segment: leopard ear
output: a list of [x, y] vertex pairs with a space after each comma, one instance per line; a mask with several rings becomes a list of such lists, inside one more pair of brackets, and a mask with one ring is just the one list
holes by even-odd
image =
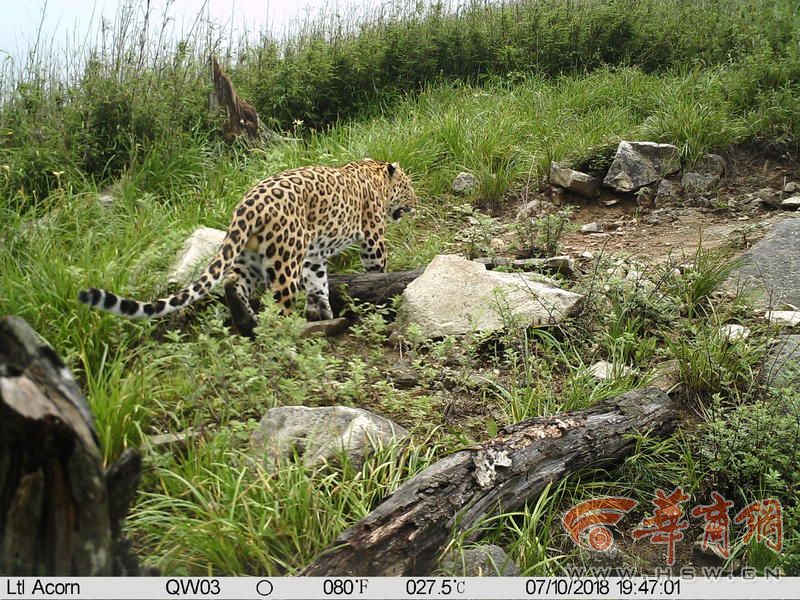
[[388, 163], [387, 166], [387, 171], [389, 175], [390, 179], [393, 176], [399, 167], [399, 165], [396, 161], [395, 163]]

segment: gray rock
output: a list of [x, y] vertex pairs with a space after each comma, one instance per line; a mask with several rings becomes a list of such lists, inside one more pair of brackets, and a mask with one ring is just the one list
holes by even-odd
[[342, 452], [346, 453], [356, 467], [360, 467], [366, 458], [376, 447], [391, 445], [409, 434], [405, 429], [386, 418], [363, 409], [340, 406], [312, 408], [301, 406], [287, 406], [270, 409], [264, 416], [252, 437], [252, 452], [258, 458], [263, 459], [267, 468], [278, 466], [282, 460], [290, 460], [296, 455], [308, 466], [316, 467], [328, 463], [337, 464]]
[[744, 252], [740, 257], [740, 265], [731, 274], [724, 284], [722, 288], [733, 293], [740, 289], [761, 308], [782, 309], [783, 305], [800, 306], [800, 235], [800, 218], [794, 217], [779, 221], [763, 239]]
[[113, 206], [115, 199], [113, 195], [107, 192], [103, 192], [98, 195], [98, 200], [101, 205], [105, 208], [109, 208]]
[[602, 360], [592, 364], [589, 368], [589, 373], [594, 377], [601, 380], [606, 380], [618, 377], [626, 376], [632, 373], [632, 369], [624, 365], [619, 365], [606, 361]]
[[667, 393], [671, 393], [680, 389], [682, 378], [680, 368], [680, 362], [676, 359], [671, 359], [658, 364], [653, 369], [647, 385], [658, 388]]
[[764, 362], [761, 374], [761, 379], [766, 385], [778, 389], [785, 389], [800, 390], [800, 334], [780, 336], [771, 347]]
[[205, 227], [198, 227], [185, 241], [176, 261], [169, 272], [168, 281], [172, 283], [176, 282], [182, 284], [189, 283], [200, 269], [204, 268], [209, 260], [219, 248], [226, 235], [226, 231]]
[[575, 314], [582, 296], [539, 281], [535, 274], [487, 271], [485, 265], [451, 255], [439, 255], [432, 260], [422, 275], [409, 284], [403, 294], [398, 312], [398, 321], [403, 329], [414, 323], [430, 338], [481, 332], [496, 331], [513, 325], [530, 326], [554, 325]]
[[595, 222], [585, 224], [580, 227], [580, 232], [583, 234], [599, 233], [603, 233], [604, 229], [603, 226], [596, 222]]
[[659, 144], [651, 142], [637, 142], [621, 141], [611, 166], [602, 184], [622, 192], [631, 192], [656, 181], [680, 168], [680, 155], [678, 150], [675, 146], [668, 144]]
[[640, 218], [644, 224], [657, 225], [674, 222], [678, 219], [670, 209], [658, 209]]
[[545, 259], [542, 263], [543, 267], [549, 270], [562, 275], [570, 276], [575, 274], [575, 263], [573, 258], [569, 256], [556, 256]]
[[549, 180], [551, 184], [569, 190], [589, 199], [594, 197], [600, 185], [600, 180], [588, 174], [565, 167], [560, 166], [554, 162], [551, 165]]
[[541, 217], [556, 213], [559, 209], [554, 203], [541, 199], [536, 199], [527, 203], [517, 212], [516, 217], [518, 219], [530, 218], [529, 219]]
[[691, 172], [687, 172], [682, 175], [681, 184], [686, 191], [707, 192], [716, 186], [719, 181], [719, 177], [711, 174], [702, 174]]
[[657, 189], [656, 195], [657, 199], [660, 198], [666, 198], [668, 197], [673, 198], [678, 195], [678, 191], [674, 183], [667, 179], [662, 179], [659, 183]]
[[388, 374], [389, 378], [395, 385], [398, 389], [409, 389], [414, 387], [419, 384], [420, 378], [420, 373], [405, 361], [399, 361], [390, 368]]
[[454, 193], [464, 195], [474, 193], [479, 187], [479, 181], [474, 175], [468, 172], [460, 172], [455, 178], [452, 183], [451, 188]]
[[695, 170], [700, 173], [717, 177], [718, 179], [724, 176], [727, 171], [727, 161], [720, 155], [709, 153], [700, 158], [695, 165]]
[[766, 316], [769, 322], [775, 325], [786, 327], [794, 327], [800, 324], [800, 311], [792, 310], [780, 310], [776, 311], [767, 311]]
[[443, 557], [440, 563], [440, 569], [446, 575], [462, 577], [472, 577], [493, 576], [514, 577], [520, 574], [519, 568], [503, 549], [495, 545], [483, 545], [465, 549], [459, 553], [454, 551]]
[[785, 199], [780, 202], [780, 207], [785, 210], [797, 210], [800, 206], [800, 195], [795, 195]]
[[616, 543], [605, 550], [597, 550], [589, 548], [579, 547], [579, 555], [584, 565], [595, 567], [603, 567], [608, 566], [619, 567], [623, 565], [625, 557]]
[[783, 191], [786, 193], [792, 194], [796, 192], [800, 191], [800, 185], [796, 182], [789, 182], [784, 185]]
[[780, 193], [776, 190], [769, 188], [762, 188], [754, 193], [755, 197], [759, 199], [760, 203], [765, 206], [772, 208], [780, 208]]
[[720, 327], [720, 335], [729, 341], [734, 341], [745, 340], [751, 335], [751, 330], [747, 327], [740, 324], [725, 324]]

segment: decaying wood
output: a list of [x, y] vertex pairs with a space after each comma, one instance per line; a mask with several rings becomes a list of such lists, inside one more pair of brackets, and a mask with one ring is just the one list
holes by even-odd
[[258, 139], [260, 135], [260, 122], [257, 112], [251, 104], [239, 97], [234, 88], [229, 77], [218, 63], [216, 57], [212, 57], [212, 73], [216, 102], [225, 108], [228, 120], [224, 127], [223, 135], [226, 142], [230, 143], [239, 135], [245, 134], [252, 140]]
[[557, 482], [566, 475], [586, 468], [617, 463], [633, 450], [635, 442], [625, 436], [635, 431], [650, 431], [652, 435], [665, 436], [674, 430], [676, 419], [673, 401], [659, 389], [650, 388], [628, 392], [587, 409], [547, 418], [535, 418], [504, 428], [500, 435], [476, 448], [459, 451], [441, 460], [405, 483], [388, 499], [364, 519], [340, 535], [330, 549], [303, 571], [308, 576], [380, 576], [423, 575], [430, 572], [438, 555], [454, 532], [467, 530], [487, 515], [516, 510], [535, 497], [551, 482]]
[[347, 304], [347, 298], [349, 297], [359, 302], [378, 305], [390, 302], [393, 297], [402, 293], [409, 284], [423, 273], [424, 268], [411, 271], [403, 271], [383, 273], [333, 274], [328, 276], [330, 293], [329, 298], [333, 312], [337, 315], [342, 314]]
[[8, 316], [0, 321], [0, 544], [0, 573], [8, 575], [138, 575], [138, 564], [122, 534], [123, 523], [139, 482], [141, 462], [138, 452], [128, 451], [106, 471], [89, 407], [73, 377], [53, 349], [41, 342], [23, 319]]

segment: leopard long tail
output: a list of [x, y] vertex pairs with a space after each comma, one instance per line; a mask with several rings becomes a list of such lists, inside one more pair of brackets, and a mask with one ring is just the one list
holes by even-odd
[[176, 311], [206, 296], [226, 275], [236, 259], [241, 254], [254, 230], [263, 222], [262, 218], [246, 221], [236, 214], [220, 247], [202, 274], [190, 284], [172, 295], [146, 302], [120, 297], [112, 292], [94, 288], [79, 291], [78, 300], [91, 307], [133, 319], [142, 318], [146, 319], [160, 317]]

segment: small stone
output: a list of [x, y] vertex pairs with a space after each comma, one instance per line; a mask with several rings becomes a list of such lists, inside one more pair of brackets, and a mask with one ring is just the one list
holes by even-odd
[[780, 207], [785, 210], [797, 210], [800, 206], [800, 194], [799, 194], [783, 200], [780, 203]]
[[543, 267], [561, 275], [570, 276], [575, 274], [575, 263], [573, 258], [569, 256], [555, 256], [544, 260]]
[[719, 181], [719, 177], [711, 174], [702, 174], [691, 172], [687, 172], [682, 175], [681, 183], [684, 188], [689, 191], [706, 192], [712, 189]]
[[447, 575], [462, 577], [498, 576], [507, 577], [514, 577], [520, 574], [519, 568], [501, 547], [494, 545], [483, 545], [465, 549], [460, 552], [451, 552], [441, 559], [440, 566], [441, 570]]
[[585, 224], [580, 227], [580, 232], [584, 234], [601, 233], [604, 231], [603, 226], [596, 222], [594, 222]]
[[567, 189], [580, 195], [587, 198], [593, 198], [599, 188], [600, 180], [585, 173], [564, 167], [559, 166], [555, 161], [551, 166], [549, 180], [552, 185]]
[[606, 207], [611, 207], [619, 203], [621, 201], [618, 199], [611, 199], [613, 200], [608, 200], [602, 201], [602, 205]]
[[453, 181], [451, 187], [452, 191], [456, 194], [460, 194], [464, 195], [474, 193], [479, 187], [479, 180], [472, 174], [468, 172], [460, 172]]
[[589, 251], [583, 251], [578, 257], [582, 260], [592, 260], [594, 257], [593, 253]]
[[727, 161], [722, 156], [715, 154], [706, 154], [698, 160], [695, 169], [700, 173], [711, 175], [720, 178], [727, 172]]
[[114, 198], [111, 194], [107, 193], [102, 193], [98, 196], [98, 200], [103, 207], [108, 208], [112, 207], [114, 203]]
[[493, 238], [490, 242], [490, 246], [493, 251], [498, 252], [504, 252], [508, 247], [508, 242], [501, 238]]
[[676, 359], [671, 359], [658, 364], [653, 369], [648, 384], [650, 386], [656, 387], [667, 393], [678, 391], [682, 382], [680, 366], [680, 362]]
[[677, 218], [669, 209], [658, 209], [640, 218], [644, 224], [657, 225], [674, 222]]
[[796, 182], [789, 182], [784, 186], [783, 190], [785, 193], [789, 193], [791, 194], [800, 191], [800, 185]]
[[554, 213], [559, 210], [557, 206], [551, 202], [543, 199], [537, 199], [527, 203], [517, 212], [516, 216], [517, 220], [528, 218], [534, 218], [546, 216]]
[[745, 326], [738, 324], [727, 324], [720, 327], [720, 334], [729, 341], [745, 340], [750, 336], [751, 330]]
[[589, 366], [589, 373], [594, 377], [598, 379], [605, 380], [614, 378], [616, 376], [624, 376], [629, 375], [633, 370], [624, 365], [618, 365], [605, 361], [600, 361]]
[[763, 188], [754, 193], [762, 205], [772, 208], [780, 208], [780, 201], [778, 192], [770, 188]]
[[557, 208], [563, 205], [565, 198], [565, 190], [560, 187], [553, 187], [551, 191], [551, 199], [553, 203]]
[[677, 189], [674, 183], [667, 179], [662, 179], [658, 185], [656, 194], [657, 198], [666, 197], [673, 197], [677, 196]]
[[420, 374], [411, 365], [404, 361], [400, 361], [392, 366], [388, 374], [390, 380], [394, 383], [396, 388], [401, 389], [409, 389], [414, 387], [419, 384], [420, 378]]
[[800, 324], [800, 311], [767, 311], [766, 316], [770, 323], [785, 327], [794, 327]]

